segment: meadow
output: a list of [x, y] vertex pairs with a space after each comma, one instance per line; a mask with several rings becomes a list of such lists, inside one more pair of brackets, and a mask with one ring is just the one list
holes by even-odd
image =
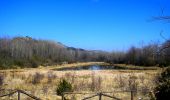
[[[78, 92], [85, 93], [83, 94], [72, 94], [74, 95], [69, 94], [64, 96], [68, 99], [75, 100], [79, 100], [85, 97], [92, 95], [92, 94], [84, 94], [86, 93], [96, 93], [101, 91], [102, 92], [111, 92], [113, 93], [108, 93], [109, 95], [113, 95], [119, 98], [124, 99], [130, 99], [130, 93], [125, 91], [130, 89], [132, 86], [134, 90], [140, 91], [135, 93], [135, 98], [143, 98], [148, 100], [150, 96], [150, 92], [153, 91], [154, 88], [156, 84], [156, 78], [159, 74], [161, 69], [159, 68], [152, 69], [152, 67], [146, 69], [142, 69], [138, 70], [139, 69], [117, 70], [87, 70], [73, 71], [75, 70], [67, 71], [57, 71], [56, 69], [63, 67], [71, 67], [80, 66], [100, 64], [102, 65], [107, 63], [99, 62], [90, 62], [86, 63], [82, 63], [66, 64], [55, 66], [50, 66], [44, 67], [40, 66], [37, 68], [12, 69], [6, 70], [0, 70], [0, 81], [2, 81], [2, 83], [1, 88], [10, 89], [20, 89], [25, 91], [44, 100], [61, 100], [61, 96], [56, 95], [56, 87], [57, 89], [59, 83], [62, 79], [66, 79], [71, 84], [73, 88], [73, 92]], [[7, 100], [5, 99], [10, 99], [14, 100], [18, 97], [16, 95], [12, 95], [14, 96], [1, 98], [2, 99]], [[31, 99], [23, 95], [21, 97], [25, 100], [31, 100]], [[110, 100], [107, 98], [102, 98], [105, 100]], [[134, 67], [129, 65], [128, 68]], [[124, 65], [120, 65], [118, 66], [122, 66]], [[93, 98], [96, 99], [98, 98]]]

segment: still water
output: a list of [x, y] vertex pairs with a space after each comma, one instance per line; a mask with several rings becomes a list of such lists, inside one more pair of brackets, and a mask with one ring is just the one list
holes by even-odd
[[111, 66], [97, 65], [91, 65], [89, 66], [85, 66], [73, 67], [69, 67], [57, 69], [57, 70], [61, 71], [68, 70], [111, 70], [120, 69], [124, 69], [116, 66]]

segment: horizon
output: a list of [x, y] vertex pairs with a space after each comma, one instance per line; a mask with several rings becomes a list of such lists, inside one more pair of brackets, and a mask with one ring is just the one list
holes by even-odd
[[59, 44], [60, 44], [66, 47], [71, 48], [81, 49], [89, 51], [98, 51], [111, 53], [114, 52], [128, 52], [129, 49], [133, 47], [137, 48], [141, 48], [147, 46], [151, 44], [151, 45], [156, 44], [160, 45], [158, 42], [160, 41], [151, 41], [150, 43], [138, 42], [140, 43], [137, 43], [141, 45], [139, 46], [132, 45], [125, 49], [121, 50], [111, 50], [111, 51], [96, 49], [88, 49], [71, 46], [65, 44], [59, 41], [49, 40], [51, 39], [46, 39], [36, 38], [28, 36], [23, 36], [19, 35], [13, 36], [6, 35], [4, 36], [0, 36], [0, 38], [4, 39], [8, 39], [21, 38], [27, 38], [27, 37], [32, 39], [46, 41], [55, 43], [56, 45]]
[[[36, 39], [40, 39], [51, 40], [56, 42], [60, 42], [65, 45], [71, 47], [80, 48], [88, 50], [116, 51], [124, 51], [128, 50], [132, 46], [139, 46], [144, 45], [155, 42], [161, 42], [166, 41], [159, 35], [162, 30], [164, 31], [163, 35], [168, 38], [170, 38], [170, 30], [168, 25], [170, 25], [165, 22], [155, 21], [150, 21], [153, 16], [170, 15], [170, 6], [168, 6], [170, 1], [166, 0], [110, 0], [83, 0], [79, 1], [75, 0], [64, 0], [60, 1], [50, 0], [0, 0], [0, 36], [7, 36], [11, 37], [18, 36], [29, 36]], [[164, 9], [162, 14], [161, 8]]]

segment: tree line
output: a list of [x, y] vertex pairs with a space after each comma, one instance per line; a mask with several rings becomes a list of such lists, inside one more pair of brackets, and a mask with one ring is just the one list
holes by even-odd
[[129, 64], [140, 66], [155, 66], [164, 67], [170, 65], [170, 40], [165, 41], [162, 45], [161, 43], [161, 45], [157, 43], [149, 44], [145, 46], [141, 47], [137, 47], [133, 46], [127, 51], [124, 53], [118, 52], [120, 53], [116, 52], [111, 53], [111, 57], [112, 57], [110, 62], [116, 63], [120, 63]]
[[0, 65], [1, 69], [4, 69], [14, 67], [36, 67], [40, 65], [46, 66], [56, 64], [61, 64], [65, 62], [70, 63], [78, 62], [95, 61], [103, 61], [104, 59], [105, 58], [101, 58], [106, 54], [105, 52], [95, 51], [90, 51], [82, 49], [70, 47], [68, 47], [58, 42], [57, 43], [52, 41], [44, 40], [40, 40], [34, 39], [30, 37], [26, 36], [27, 37], [16, 37], [12, 38], [2, 37], [0, 39]]
[[38, 40], [27, 36], [25, 37], [16, 37], [12, 38], [2, 37], [0, 39], [0, 68], [3, 69], [19, 67], [38, 67], [39, 65], [46, 66], [56, 64], [68, 63], [81, 62], [96, 61], [100, 61], [112, 63], [121, 63], [137, 65], [146, 66], [156, 66], [154, 65], [163, 66], [168, 66], [170, 63], [170, 48], [166, 47], [170, 45], [170, 40], [165, 41], [160, 47], [158, 44], [150, 44], [146, 46], [138, 48], [136, 47], [131, 47], [128, 51], [124, 52], [109, 52], [93, 50], [86, 50], [78, 48], [70, 47], [64, 45], [58, 42], [56, 42], [45, 40]]

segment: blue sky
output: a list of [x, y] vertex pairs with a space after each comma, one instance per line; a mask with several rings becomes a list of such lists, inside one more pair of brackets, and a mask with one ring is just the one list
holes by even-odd
[[127, 50], [131, 45], [140, 46], [143, 42], [144, 44], [151, 43], [154, 41], [164, 41], [160, 35], [160, 31], [163, 30], [165, 37], [170, 38], [170, 32], [169, 23], [158, 21], [148, 21], [153, 16], [157, 16], [161, 15], [161, 9], [164, 9], [163, 15], [170, 15], [170, 0], [0, 0], [0, 36], [11, 36], [9, 37], [18, 36], [30, 36], [37, 39], [44, 39], [56, 41], [60, 42], [66, 45], [91, 50], [104, 50], [108, 51], [117, 50]]

